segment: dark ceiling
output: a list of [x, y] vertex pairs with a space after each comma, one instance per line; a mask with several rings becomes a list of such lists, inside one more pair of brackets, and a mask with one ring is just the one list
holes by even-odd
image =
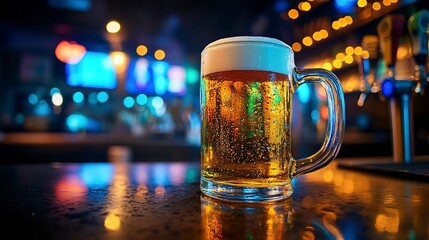
[[[312, 10], [306, 13], [302, 12], [298, 20], [291, 20], [283, 17], [286, 10], [297, 7], [299, 0], [150, 0], [16, 0], [0, 7], [0, 48], [21, 47], [48, 48], [49, 52], [61, 40], [77, 41], [89, 49], [106, 51], [120, 50], [132, 53], [138, 44], [146, 44], [152, 52], [159, 48], [166, 50], [168, 61], [173, 62], [190, 61], [195, 64], [199, 62], [202, 49], [211, 42], [220, 38], [241, 35], [262, 35], [280, 39], [290, 45], [317, 30], [330, 27], [332, 21], [345, 15], [336, 10], [333, 0], [311, 0]], [[375, 17], [370, 25], [364, 21], [357, 21], [353, 28], [343, 31], [330, 32], [330, 41], [322, 41], [300, 52], [299, 56], [303, 61], [315, 56], [314, 51], [316, 47], [319, 53], [316, 57], [320, 57], [326, 49], [331, 49], [338, 41], [342, 44], [359, 45], [361, 35], [374, 32], [377, 21]], [[117, 20], [123, 25], [119, 34], [108, 34], [104, 28], [109, 20]], [[415, 3], [413, 8], [407, 8], [410, 12], [423, 7], [428, 7], [428, 0], [402, 0], [402, 2]], [[353, 14], [358, 14], [356, 5], [351, 4]]]
[[279, 38], [285, 41], [292, 41], [290, 31], [287, 27], [278, 26], [288, 24], [280, 18], [280, 12], [296, 1], [276, 0], [250, 0], [246, 1], [230, 0], [210, 1], [186, 0], [175, 1], [175, 0], [132, 1], [120, 0], [44, 0], [42, 1], [18, 1], [10, 2], [9, 6], [0, 8], [0, 27], [10, 33], [14, 31], [30, 31], [52, 35], [85, 43], [89, 46], [100, 44], [110, 39], [105, 30], [105, 24], [112, 19], [118, 20], [122, 24], [122, 28], [119, 39], [121, 48], [131, 50], [135, 48], [136, 44], [142, 43], [154, 47], [179, 49], [186, 58], [198, 58], [201, 51], [208, 43], [219, 38], [236, 35], [264, 35]]

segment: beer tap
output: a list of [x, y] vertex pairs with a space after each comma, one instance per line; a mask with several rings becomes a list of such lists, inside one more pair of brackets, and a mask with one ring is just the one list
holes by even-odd
[[419, 11], [410, 17], [408, 21], [408, 30], [410, 35], [411, 41], [412, 54], [415, 61], [417, 65], [416, 68], [416, 76], [417, 84], [415, 90], [416, 93], [423, 94], [425, 87], [428, 83], [428, 76], [425, 70], [425, 66], [427, 61], [428, 53], [428, 43], [429, 21], [429, 11], [425, 9]]
[[[376, 63], [372, 60], [376, 60], [378, 58], [379, 44], [378, 37], [375, 35], [365, 35], [362, 39], [361, 46], [364, 51], [357, 59], [358, 63], [358, 67], [361, 78], [361, 85], [360, 89], [361, 93], [358, 99], [357, 104], [361, 108], [363, 106], [367, 96], [367, 94], [377, 92], [378, 90], [375, 85], [375, 75], [374, 70]], [[373, 80], [370, 83], [370, 78]]]
[[414, 90], [416, 81], [408, 79], [398, 79], [395, 75], [395, 68], [397, 51], [399, 46], [399, 42], [403, 32], [403, 28], [405, 21], [404, 16], [397, 14], [389, 14], [384, 17], [377, 26], [377, 31], [380, 42], [380, 49], [385, 63], [389, 73], [382, 83], [382, 94], [387, 97], [389, 104], [393, 149], [393, 162], [408, 163], [412, 161], [414, 153], [413, 134], [413, 127], [411, 94]]

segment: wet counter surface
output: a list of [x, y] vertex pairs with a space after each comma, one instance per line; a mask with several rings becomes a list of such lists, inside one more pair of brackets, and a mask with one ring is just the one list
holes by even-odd
[[0, 165], [0, 180], [1, 194], [0, 198], [1, 232], [3, 236], [14, 236], [10, 239], [82, 239], [429, 239], [429, 209], [426, 204], [429, 197], [429, 183], [384, 176], [338, 168], [337, 159], [326, 167], [310, 174], [300, 176], [293, 180], [294, 192], [290, 199], [270, 204], [243, 204], [223, 202], [205, 197], [199, 192], [199, 162], [76, 163], [10, 164]]

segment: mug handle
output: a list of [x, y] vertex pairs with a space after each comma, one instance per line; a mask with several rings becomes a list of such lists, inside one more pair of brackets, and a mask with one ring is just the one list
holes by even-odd
[[344, 132], [345, 123], [344, 100], [344, 94], [339, 80], [334, 73], [324, 69], [299, 69], [295, 68], [292, 77], [293, 88], [296, 89], [302, 84], [311, 82], [320, 84], [324, 87], [326, 91], [328, 111], [327, 125], [324, 142], [321, 148], [315, 153], [307, 157], [296, 160], [292, 159], [293, 165], [291, 172], [291, 179], [299, 175], [312, 172], [325, 166], [331, 162], [337, 155], [342, 143]]

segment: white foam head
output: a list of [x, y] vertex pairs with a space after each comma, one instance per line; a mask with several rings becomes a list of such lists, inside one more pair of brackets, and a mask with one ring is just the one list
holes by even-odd
[[292, 48], [285, 43], [277, 39], [267, 37], [255, 36], [239, 36], [220, 39], [209, 44], [205, 47], [201, 54], [201, 73], [204, 75], [216, 72], [235, 70], [256, 70], [276, 72], [289, 75], [294, 67], [294, 60]]

